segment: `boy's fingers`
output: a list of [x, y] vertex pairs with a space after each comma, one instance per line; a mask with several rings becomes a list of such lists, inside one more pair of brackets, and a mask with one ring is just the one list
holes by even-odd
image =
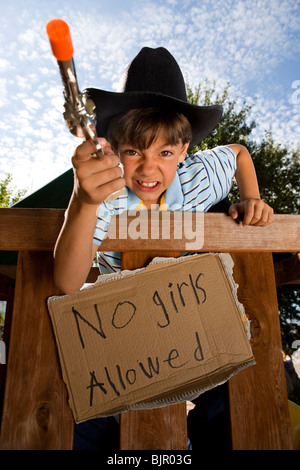
[[93, 152], [94, 148], [93, 145], [84, 145], [88, 142], [85, 142], [79, 146], [78, 146], [72, 158], [72, 164], [74, 168], [82, 174], [82, 176], [86, 175], [93, 174], [103, 171], [110, 168], [118, 166], [119, 162], [118, 156], [114, 154], [105, 154], [100, 158], [96, 158], [92, 156], [91, 151]]
[[122, 176], [122, 170], [118, 165], [119, 161], [118, 157], [115, 155], [108, 156], [106, 154], [101, 160], [96, 158], [91, 158], [85, 161], [72, 161], [76, 174], [76, 176], [80, 182], [81, 185], [83, 185], [85, 181], [91, 181], [95, 180], [96, 186], [101, 185], [107, 180], [107, 176], [109, 175], [108, 181], [109, 180], [114, 178], [109, 176], [117, 172], [116, 178]]
[[72, 162], [73, 161], [77, 162], [86, 161], [92, 158], [92, 156], [96, 151], [97, 150], [95, 145], [91, 139], [85, 141], [76, 148], [72, 158]]
[[234, 219], [236, 219], [238, 217], [239, 213], [237, 209], [238, 204], [232, 204], [230, 207], [228, 212], [230, 216]]
[[122, 176], [122, 171], [120, 167], [116, 166], [105, 169], [100, 172], [95, 173], [88, 176], [88, 178], [81, 178], [81, 185], [82, 189], [88, 193], [90, 193], [107, 184], [111, 183], [112, 181], [122, 179], [123, 183], [121, 184], [125, 185], [125, 180]]
[[116, 168], [113, 172], [111, 169], [108, 175], [107, 173], [103, 179], [97, 175], [95, 175], [87, 181], [83, 181], [81, 185], [81, 189], [83, 192], [85, 198], [90, 202], [99, 204], [108, 196], [114, 192], [121, 189], [125, 187], [125, 179], [120, 176], [120, 169]]
[[[261, 200], [256, 200], [247, 205], [246, 213], [244, 220], [244, 225], [252, 225], [259, 226], [263, 227], [269, 225], [273, 220], [273, 209]], [[245, 222], [246, 218], [246, 224]]]
[[240, 212], [244, 214], [242, 225], [245, 226], [251, 225], [260, 226], [264, 227], [272, 223], [274, 214], [273, 209], [261, 200], [259, 199], [249, 199], [251, 200], [246, 200], [239, 203], [232, 204], [229, 209], [228, 213], [233, 219], [237, 219]]
[[247, 201], [245, 208], [245, 213], [243, 221], [243, 225], [255, 225], [260, 222], [258, 221], [260, 220], [262, 215], [263, 205], [262, 201], [256, 200], [249, 200], [251, 201]]
[[107, 155], [111, 155], [114, 154], [113, 150], [112, 150], [109, 142], [104, 138], [98, 138], [98, 140], [101, 146], [103, 153]]
[[273, 209], [267, 205], [266, 204], [262, 211], [261, 217], [260, 219], [255, 225], [264, 227], [272, 223], [274, 214]]

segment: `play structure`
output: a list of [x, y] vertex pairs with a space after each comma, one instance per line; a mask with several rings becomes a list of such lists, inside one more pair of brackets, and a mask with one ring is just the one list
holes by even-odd
[[[46, 298], [59, 293], [53, 282], [53, 248], [63, 221], [64, 209], [18, 208], [0, 209], [0, 251], [18, 253], [16, 269], [2, 262], [0, 280], [1, 299], [7, 301], [7, 307], [4, 337], [7, 364], [1, 364], [1, 426], [0, 449], [47, 450], [72, 449], [74, 422], [68, 403], [65, 385], [62, 379], [56, 346], [46, 305]], [[243, 227], [223, 213], [206, 213], [204, 217], [204, 244], [194, 248], [194, 252], [226, 252], [231, 254], [234, 262], [234, 279], [239, 286], [238, 297], [251, 321], [251, 342], [256, 364], [240, 372], [229, 380], [230, 421], [232, 449], [293, 450], [281, 340], [276, 290], [276, 285], [288, 282], [298, 285], [300, 281], [300, 262], [297, 254], [300, 250], [300, 215], [275, 215], [273, 224], [267, 227]], [[186, 409], [185, 403], [152, 410], [129, 411], [121, 415], [121, 449], [180, 450], [187, 448]], [[171, 235], [169, 239], [140, 239], [104, 240], [101, 250], [106, 251], [122, 251], [122, 268], [131, 269], [143, 266], [155, 256], [178, 256], [185, 248], [185, 238], [177, 239]], [[282, 263], [274, 266], [272, 252], [294, 254]], [[98, 274], [96, 268], [92, 268], [87, 282], [94, 282]], [[171, 234], [176, 233], [176, 220], [170, 216]]]

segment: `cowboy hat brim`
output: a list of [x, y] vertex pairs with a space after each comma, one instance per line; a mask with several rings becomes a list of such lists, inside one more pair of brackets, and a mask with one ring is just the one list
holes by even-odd
[[194, 105], [182, 100], [158, 93], [148, 92], [110, 92], [95, 88], [87, 88], [84, 92], [86, 98], [92, 100], [95, 106], [97, 136], [107, 138], [107, 130], [110, 120], [117, 115], [128, 111], [132, 109], [139, 108], [153, 107], [172, 110], [173, 109], [187, 117], [191, 125], [193, 136], [190, 145], [191, 147], [199, 143], [203, 140], [215, 129], [221, 118], [223, 110], [222, 106], [218, 105], [202, 106]]

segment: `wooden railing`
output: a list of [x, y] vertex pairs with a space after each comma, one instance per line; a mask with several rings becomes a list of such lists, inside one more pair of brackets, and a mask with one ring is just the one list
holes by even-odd
[[[6, 378], [1, 427], [0, 449], [72, 449], [73, 437], [73, 419], [68, 405], [65, 385], [62, 380], [56, 347], [46, 306], [46, 298], [59, 293], [53, 282], [53, 248], [63, 221], [64, 211], [53, 209], [0, 209], [0, 251], [18, 251], [18, 259], [12, 320], [7, 356]], [[204, 213], [204, 244], [201, 239], [190, 251], [230, 252], [234, 261], [234, 278], [239, 285], [238, 296], [251, 320], [251, 342], [256, 365], [242, 371], [229, 380], [230, 417], [232, 444], [232, 449], [292, 449], [292, 444], [284, 370], [281, 349], [281, 339], [272, 252], [284, 252], [295, 253], [300, 251], [300, 215], [276, 215], [273, 224], [267, 227], [244, 227], [223, 214]], [[128, 412], [121, 415], [121, 449], [186, 449], [186, 424], [185, 407], [177, 404], [164, 409]], [[110, 251], [123, 251], [122, 266], [129, 269], [143, 265], [155, 255], [175, 255], [184, 250], [190, 241], [184, 234], [178, 239], [178, 218], [170, 217], [170, 239], [135, 239], [105, 240], [100, 248]], [[119, 219], [120, 223], [129, 226], [133, 218]]]
[[[299, 215], [275, 215], [273, 223], [265, 228], [244, 227], [231, 219], [228, 215], [219, 213], [205, 213], [204, 218], [204, 244], [194, 248], [190, 251], [235, 252], [299, 252]], [[1, 217], [0, 222], [0, 250], [15, 251], [52, 251], [63, 221], [65, 211], [60, 209], [4, 209], [0, 210]], [[174, 217], [174, 213], [170, 213], [170, 237], [166, 239], [151, 238], [143, 239], [106, 239], [101, 246], [101, 250], [122, 251], [163, 251], [167, 250], [176, 251], [182, 251], [190, 241], [185, 235], [185, 231], [181, 229], [181, 219]], [[117, 233], [124, 232], [124, 224], [129, 225], [135, 216], [129, 214], [127, 218], [120, 218], [120, 227], [117, 223]], [[177, 238], [173, 235], [177, 233], [179, 225], [183, 237]], [[192, 213], [192, 217], [196, 218], [196, 214]], [[160, 218], [166, 213], [161, 212]], [[149, 217], [149, 226], [152, 221]]]

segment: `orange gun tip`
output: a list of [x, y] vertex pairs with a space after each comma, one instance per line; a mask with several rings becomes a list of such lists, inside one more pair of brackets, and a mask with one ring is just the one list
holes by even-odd
[[53, 54], [56, 59], [60, 61], [65, 61], [71, 59], [73, 55], [73, 47], [69, 28], [68, 24], [64, 21], [60, 19], [53, 19], [47, 23], [46, 28]]

